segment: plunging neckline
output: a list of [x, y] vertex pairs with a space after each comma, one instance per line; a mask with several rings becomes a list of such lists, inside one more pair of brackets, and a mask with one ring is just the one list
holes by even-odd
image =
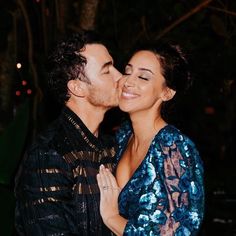
[[[159, 130], [154, 136], [152, 139], [148, 149], [143, 159], [137, 167], [129, 179], [121, 190], [119, 195], [119, 199], [121, 195], [127, 187], [132, 179], [133, 179], [136, 174], [143, 165], [144, 162], [148, 156], [152, 146], [154, 144], [154, 140], [156, 140], [156, 139], [166, 128], [170, 126], [171, 125], [167, 124]], [[126, 141], [123, 149], [119, 157], [120, 157], [117, 163], [117, 166], [118, 166], [120, 160], [126, 149], [129, 142], [130, 138], [133, 133], [131, 131]], [[117, 171], [117, 167], [116, 168]]]

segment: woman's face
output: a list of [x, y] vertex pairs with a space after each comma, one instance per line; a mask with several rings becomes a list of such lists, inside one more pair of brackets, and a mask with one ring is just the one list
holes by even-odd
[[120, 87], [121, 91], [120, 95], [119, 104], [120, 109], [131, 114], [131, 113], [139, 111], [147, 111], [151, 109], [157, 110], [160, 105], [162, 101], [161, 96], [166, 87], [165, 84], [165, 80], [161, 73], [161, 67], [157, 56], [153, 52], [149, 51], [139, 51], [133, 55], [128, 63], [125, 68], [125, 72], [123, 77], [120, 81]]

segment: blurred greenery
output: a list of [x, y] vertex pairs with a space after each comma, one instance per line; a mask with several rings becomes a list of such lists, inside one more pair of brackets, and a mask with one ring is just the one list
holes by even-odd
[[15, 201], [13, 193], [13, 178], [22, 155], [24, 148], [28, 130], [29, 114], [29, 100], [24, 101], [17, 109], [15, 117], [0, 135], [0, 191], [0, 207], [1, 211], [0, 216], [1, 221], [0, 234], [4, 236], [13, 235], [14, 231], [14, 213]]
[[1, 155], [0, 162], [0, 184], [5, 185], [11, 185], [12, 177], [16, 170], [19, 161], [22, 156], [22, 152], [23, 152], [27, 134], [28, 130], [29, 114], [29, 101], [27, 100], [20, 105], [18, 109], [14, 119], [5, 129], [0, 135], [0, 151], [1, 149], [0, 157]]
[[12, 193], [12, 189], [8, 187], [1, 185], [0, 186], [0, 207], [1, 211], [0, 215], [1, 223], [0, 231], [0, 235], [5, 236], [9, 236], [14, 234], [14, 213], [15, 201], [14, 196]]

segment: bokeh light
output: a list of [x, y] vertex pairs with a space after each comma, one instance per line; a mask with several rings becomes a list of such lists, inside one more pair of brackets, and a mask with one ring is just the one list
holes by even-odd
[[16, 65], [17, 69], [19, 69], [23, 66], [22, 65], [21, 63], [17, 63]]

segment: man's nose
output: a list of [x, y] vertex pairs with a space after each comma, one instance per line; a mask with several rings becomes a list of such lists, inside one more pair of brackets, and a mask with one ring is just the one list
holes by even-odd
[[121, 75], [120, 71], [115, 68], [115, 76], [114, 77], [116, 82], [118, 82], [122, 77], [122, 73]]

